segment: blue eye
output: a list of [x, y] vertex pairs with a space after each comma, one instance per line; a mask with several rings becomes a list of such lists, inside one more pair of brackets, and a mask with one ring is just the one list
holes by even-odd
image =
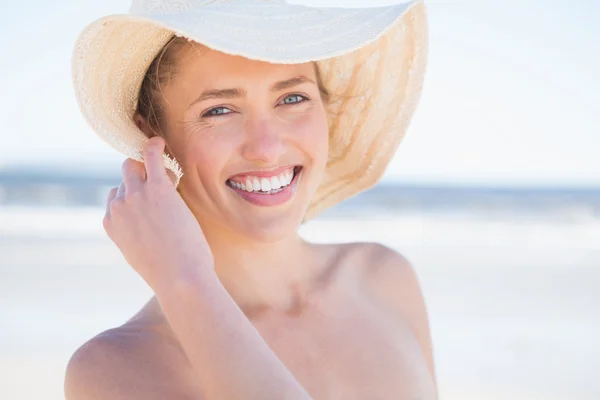
[[219, 116], [228, 114], [232, 112], [231, 110], [225, 107], [216, 107], [214, 108], [209, 110], [205, 113], [202, 115], [205, 117], [215, 116]]
[[304, 96], [296, 94], [292, 95], [286, 96], [282, 101], [283, 104], [294, 104], [301, 103], [304, 101], [309, 100]]

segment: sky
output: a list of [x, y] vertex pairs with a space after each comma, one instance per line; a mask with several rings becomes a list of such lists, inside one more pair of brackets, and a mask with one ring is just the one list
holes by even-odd
[[[382, 180], [402, 182], [487, 185], [600, 186], [600, 0], [426, 0], [429, 20], [429, 63], [422, 96], [406, 136]], [[12, 2], [0, 27], [0, 45], [3, 50], [0, 60], [0, 122], [3, 127], [0, 137], [0, 167], [20, 165], [76, 166], [80, 169], [119, 170], [124, 157], [102, 142], [88, 126], [79, 112], [71, 84], [70, 58], [74, 41], [85, 24], [104, 15], [127, 12], [129, 1], [108, 0], [98, 1], [76, 0], [52, 1], [31, 0], [24, 2]], [[290, 0], [309, 5], [383, 5], [401, 2], [390, 0]]]

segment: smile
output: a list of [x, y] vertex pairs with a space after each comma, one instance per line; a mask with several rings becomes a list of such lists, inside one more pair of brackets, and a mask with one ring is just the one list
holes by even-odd
[[282, 204], [290, 200], [295, 193], [298, 181], [302, 171], [302, 166], [295, 166], [286, 168], [271, 176], [248, 175], [238, 175], [227, 180], [226, 184], [243, 199], [253, 204], [261, 206], [273, 206]]

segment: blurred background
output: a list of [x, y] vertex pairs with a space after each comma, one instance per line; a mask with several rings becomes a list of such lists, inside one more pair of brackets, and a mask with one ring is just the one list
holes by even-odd
[[[600, 337], [600, 101], [600, 2], [592, 0], [556, 1], [427, 0], [430, 24], [430, 62], [422, 97], [408, 134], [380, 185], [344, 203], [302, 227], [302, 235], [314, 241], [378, 240], [400, 251], [412, 262], [419, 276], [429, 311], [441, 399], [600, 399]], [[70, 355], [89, 338], [130, 318], [152, 294], [149, 288], [124, 261], [102, 230], [103, 205], [109, 188], [119, 184], [122, 157], [100, 141], [83, 120], [76, 105], [70, 78], [70, 54], [77, 35], [86, 24], [103, 15], [126, 12], [130, 3], [123, 0], [31, 1], [5, 4], [0, 39], [3, 54], [0, 61], [0, 119], [2, 126], [0, 153], [0, 399], [62, 399], [63, 372]], [[341, 5], [342, 0], [294, 0], [304, 4]], [[343, 5], [382, 5], [393, 1], [343, 1]]]

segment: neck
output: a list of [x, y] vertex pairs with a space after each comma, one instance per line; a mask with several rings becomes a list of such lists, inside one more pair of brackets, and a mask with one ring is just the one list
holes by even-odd
[[316, 275], [317, 261], [314, 248], [295, 233], [276, 242], [267, 243], [254, 241], [236, 234], [220, 226], [202, 224], [206, 238], [213, 254], [215, 271], [219, 279], [237, 304], [248, 314], [259, 310], [270, 309], [282, 311], [293, 311], [308, 289], [309, 281]]

